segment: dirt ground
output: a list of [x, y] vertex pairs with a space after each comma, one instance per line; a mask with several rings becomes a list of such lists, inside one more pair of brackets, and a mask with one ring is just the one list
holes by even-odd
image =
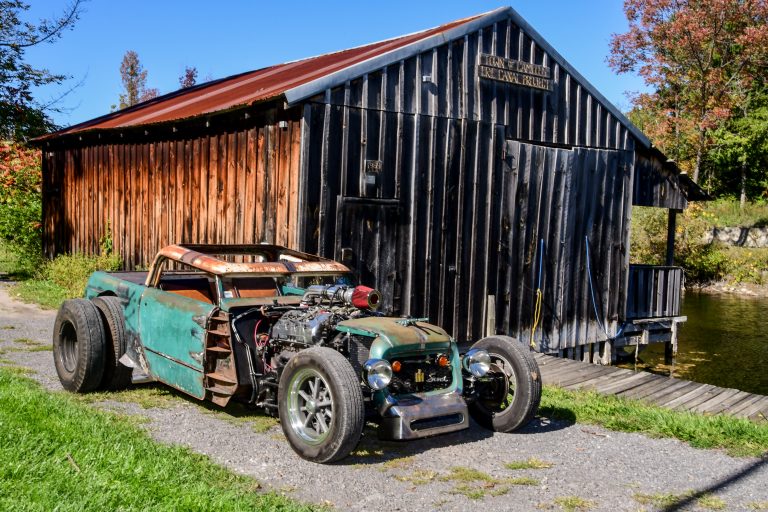
[[[97, 403], [93, 405], [147, 418], [144, 427], [155, 440], [187, 446], [235, 472], [254, 477], [266, 488], [274, 489], [301, 501], [328, 505], [340, 510], [465, 510], [471, 507], [487, 512], [509, 510], [704, 510], [722, 506], [721, 510], [755, 510], [758, 506], [768, 507], [768, 459], [732, 458], [719, 451], [694, 449], [679, 441], [613, 432], [598, 427], [539, 418], [523, 431], [511, 434], [491, 433], [474, 424], [466, 431], [408, 443], [377, 442], [374, 431], [369, 429], [355, 453], [339, 463], [323, 466], [303, 461], [290, 449], [277, 422], [257, 413], [242, 415], [240, 409], [217, 410], [176, 394], [150, 400], [140, 392]], [[56, 313], [18, 302], [8, 295], [8, 283], [0, 283], [0, 364], [27, 367], [30, 376], [53, 392], [63, 392], [56, 376], [50, 349], [52, 329]], [[506, 464], [534, 458], [546, 463], [541, 469], [509, 469]], [[686, 496], [681, 506], [666, 507], [670, 495]]]

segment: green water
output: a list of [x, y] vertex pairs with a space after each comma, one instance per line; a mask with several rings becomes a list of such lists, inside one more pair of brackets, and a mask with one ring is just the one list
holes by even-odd
[[[674, 372], [674, 377], [768, 395], [768, 299], [741, 298], [725, 295], [715, 295], [686, 292], [683, 304], [683, 313], [689, 320], [683, 324], [679, 336], [679, 349]], [[640, 354], [640, 361], [662, 370], [664, 346], [659, 344], [650, 346]]]

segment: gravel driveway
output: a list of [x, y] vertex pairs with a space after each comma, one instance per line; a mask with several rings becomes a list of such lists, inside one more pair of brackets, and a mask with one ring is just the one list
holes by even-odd
[[[581, 504], [595, 510], [651, 510], [663, 508], [664, 496], [692, 494], [683, 503], [685, 510], [701, 510], [721, 504], [728, 510], [753, 510], [758, 506], [768, 507], [768, 459], [736, 459], [718, 451], [694, 449], [678, 441], [608, 431], [594, 426], [538, 418], [525, 430], [512, 434], [494, 434], [474, 425], [467, 431], [406, 443], [380, 443], [369, 429], [354, 455], [334, 465], [324, 466], [308, 463], [293, 454], [278, 425], [261, 415], [245, 418], [208, 410], [194, 400], [173, 395], [160, 407], [144, 408], [135, 403], [108, 401], [96, 405], [146, 417], [145, 429], [158, 441], [188, 446], [236, 472], [254, 477], [266, 488], [274, 489], [302, 501], [329, 505], [341, 510], [456, 510], [479, 509], [484, 512], [507, 510], [587, 510], [572, 507]], [[61, 391], [49, 349], [55, 313], [17, 302], [8, 296], [8, 284], [0, 284], [0, 360], [31, 369], [31, 376], [53, 391]], [[552, 466], [538, 469], [508, 469], [505, 464], [535, 458]], [[709, 500], [699, 501], [700, 493], [707, 493]]]

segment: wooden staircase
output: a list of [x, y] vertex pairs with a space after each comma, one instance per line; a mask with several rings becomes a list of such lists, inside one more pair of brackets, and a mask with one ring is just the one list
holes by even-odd
[[232, 351], [230, 321], [229, 315], [216, 308], [209, 317], [206, 329], [204, 368], [204, 386], [211, 401], [222, 407], [226, 406], [238, 387], [234, 355]]

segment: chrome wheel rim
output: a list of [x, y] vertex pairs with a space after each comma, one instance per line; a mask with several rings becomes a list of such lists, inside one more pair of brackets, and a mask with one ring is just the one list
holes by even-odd
[[291, 377], [288, 388], [288, 415], [292, 430], [306, 443], [312, 445], [320, 444], [329, 436], [333, 419], [333, 398], [328, 384], [319, 372], [313, 369], [306, 368], [299, 371]]
[[509, 408], [514, 402], [516, 377], [511, 363], [503, 357], [497, 354], [491, 353], [491, 363], [490, 370], [485, 378], [478, 379], [484, 386], [480, 392], [480, 396], [478, 402], [487, 410], [493, 412], [500, 412]]

